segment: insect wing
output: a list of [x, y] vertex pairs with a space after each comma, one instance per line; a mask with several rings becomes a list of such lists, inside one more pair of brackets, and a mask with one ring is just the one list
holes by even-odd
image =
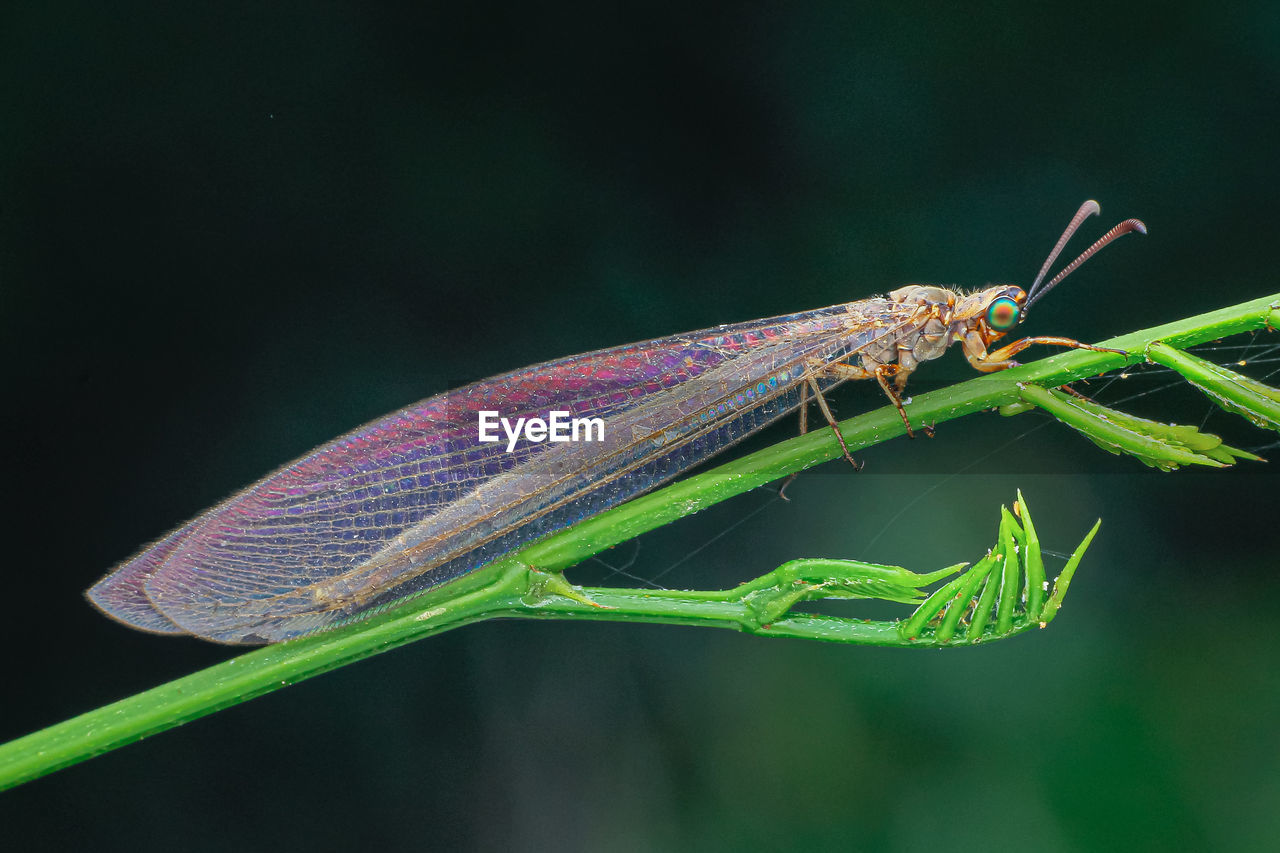
[[[887, 300], [874, 299], [593, 352], [526, 368], [439, 395], [356, 429], [264, 478], [211, 509], [126, 562], [88, 591], [89, 598], [104, 612], [139, 629], [162, 633], [189, 633], [224, 642], [271, 642], [320, 630], [448, 580], [551, 532], [622, 502], [689, 468], [795, 407], [799, 379], [808, 361], [841, 358], [893, 333], [910, 319]], [[521, 442], [509, 453], [506, 440], [482, 444], [477, 434], [478, 412], [495, 411], [508, 419], [546, 417], [552, 410], [603, 419], [610, 441], [595, 445]]]

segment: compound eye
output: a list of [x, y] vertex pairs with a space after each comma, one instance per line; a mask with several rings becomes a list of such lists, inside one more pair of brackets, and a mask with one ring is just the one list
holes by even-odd
[[1021, 310], [1016, 301], [1007, 297], [1002, 297], [993, 301], [988, 308], [986, 320], [987, 325], [995, 331], [1004, 332], [1013, 328], [1019, 321]]

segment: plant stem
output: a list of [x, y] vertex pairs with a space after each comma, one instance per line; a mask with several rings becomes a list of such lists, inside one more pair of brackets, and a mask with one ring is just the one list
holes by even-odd
[[[259, 649], [0, 746], [0, 789], [10, 787], [185, 722], [416, 639], [493, 616], [610, 619], [724, 626], [755, 630], [744, 616], [744, 604], [722, 593], [571, 588], [564, 582], [541, 591], [531, 588], [539, 572], [556, 573], [610, 547], [740, 493], [843, 455], [831, 431], [820, 430], [779, 444], [666, 487], [552, 535], [511, 556], [420, 595], [384, 613], [337, 630]], [[1018, 401], [1020, 382], [1052, 387], [1141, 361], [1147, 345], [1157, 340], [1182, 348], [1276, 324], [1280, 295], [1274, 295], [1105, 341], [1101, 345], [1126, 350], [1129, 356], [1078, 350], [922, 395], [908, 406], [913, 423], [938, 423]], [[761, 634], [904, 645], [894, 627], [835, 627], [832, 618], [801, 614], [786, 618], [787, 630], [759, 627]], [[844, 421], [839, 427], [851, 451], [904, 434], [905, 430], [895, 410], [888, 407]], [[693, 603], [701, 610], [697, 618], [688, 614]], [[1057, 598], [1045, 607], [1056, 611]]]

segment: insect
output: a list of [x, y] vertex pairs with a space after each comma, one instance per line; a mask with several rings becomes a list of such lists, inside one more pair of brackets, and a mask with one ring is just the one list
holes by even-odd
[[[835, 429], [823, 392], [845, 380], [875, 378], [911, 430], [901, 393], [915, 368], [958, 342], [971, 365], [985, 373], [1014, 366], [1013, 356], [1034, 343], [1098, 349], [1063, 337], [1030, 337], [992, 351], [988, 348], [1024, 320], [1028, 308], [1107, 243], [1145, 226], [1134, 218], [1118, 224], [1042, 287], [1046, 273], [1077, 228], [1100, 208], [1090, 200], [1074, 216], [1028, 291], [1006, 284], [966, 293], [936, 286], [910, 285], [880, 297], [601, 350], [529, 367], [441, 394], [362, 426], [263, 478], [149, 546], [89, 589], [86, 595], [104, 613], [135, 628], [162, 634], [188, 634], [223, 643], [266, 644], [336, 627], [469, 572], [543, 536], [623, 502], [664, 482], [799, 407], [804, 414], [810, 396]], [[527, 426], [556, 413], [603, 422], [598, 440], [548, 441]], [[527, 427], [512, 441], [480, 441], [480, 419], [496, 414]]]

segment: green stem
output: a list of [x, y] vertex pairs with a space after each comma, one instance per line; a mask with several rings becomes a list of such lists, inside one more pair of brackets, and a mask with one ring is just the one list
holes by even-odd
[[[0, 746], [0, 789], [7, 788], [182, 723], [422, 637], [495, 616], [608, 619], [725, 626], [767, 635], [906, 646], [895, 626], [805, 614], [790, 616], [769, 625], [754, 623], [749, 601], [721, 592], [640, 591], [608, 589], [576, 590], [552, 575], [610, 547], [740, 493], [842, 455], [838, 444], [828, 430], [820, 430], [779, 444], [679, 482], [555, 534], [507, 558], [423, 594], [373, 618], [331, 632], [259, 649]], [[1054, 386], [1141, 361], [1148, 345], [1159, 339], [1179, 349], [1276, 324], [1278, 294], [1106, 341], [1101, 345], [1126, 350], [1129, 356], [1078, 350], [919, 396], [908, 408], [914, 424], [934, 424], [1018, 401], [1020, 383]], [[881, 442], [906, 432], [894, 409], [886, 408], [847, 420], [839, 426], [852, 451]], [[1062, 598], [1055, 595], [1045, 606], [1046, 620]]]
[[[608, 548], [735, 495], [841, 456], [841, 449], [829, 430], [818, 430], [778, 444], [664, 488], [574, 526], [525, 549], [522, 556], [532, 564], [548, 570], [562, 570]], [[986, 375], [916, 397], [907, 409], [914, 425], [936, 424], [976, 412], [1018, 402], [1020, 382], [1052, 387], [1145, 361], [1145, 348], [1157, 339], [1182, 349], [1225, 337], [1266, 328], [1269, 315], [1280, 302], [1280, 294], [1276, 294], [1102, 342], [1098, 345], [1127, 351], [1129, 356], [1075, 350], [1005, 371]], [[839, 427], [851, 451], [871, 446], [906, 433], [900, 418], [890, 406], [843, 421]]]

